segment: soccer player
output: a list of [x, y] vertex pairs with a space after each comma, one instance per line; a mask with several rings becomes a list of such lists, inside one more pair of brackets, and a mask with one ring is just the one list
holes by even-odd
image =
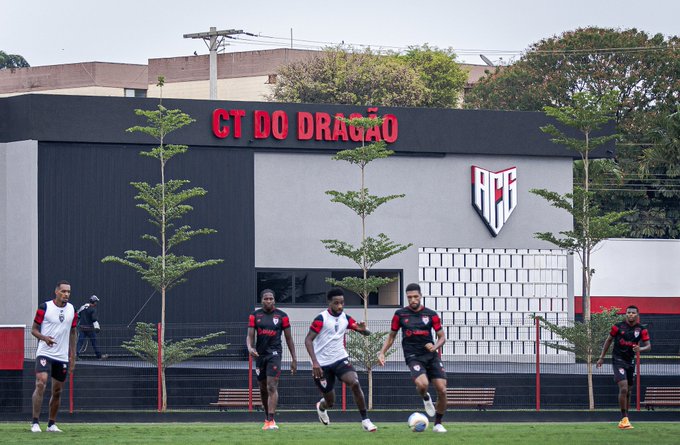
[[42, 432], [39, 422], [39, 417], [49, 373], [52, 378], [52, 392], [49, 404], [49, 412], [47, 432], [62, 432], [55, 423], [64, 382], [69, 372], [73, 371], [75, 366], [77, 314], [73, 305], [69, 303], [71, 292], [71, 285], [66, 281], [59, 281], [56, 286], [54, 299], [41, 304], [37, 310], [31, 330], [32, 335], [38, 339], [38, 345], [36, 355], [36, 380], [35, 389], [32, 396], [32, 412], [33, 416], [31, 431], [37, 433]]
[[[433, 431], [439, 433], [446, 433], [447, 431], [441, 422], [447, 407], [447, 398], [446, 394], [447, 378], [445, 369], [437, 350], [445, 344], [446, 338], [438, 314], [434, 311], [425, 307], [421, 303], [422, 296], [420, 286], [416, 283], [411, 283], [406, 288], [407, 306], [396, 311], [392, 319], [391, 330], [378, 354], [378, 362], [383, 367], [385, 363], [385, 353], [392, 347], [398, 331], [402, 329], [402, 346], [405, 360], [415, 384], [417, 391], [423, 399], [425, 410], [429, 417], [435, 417]], [[436, 409], [428, 392], [430, 380], [437, 391], [437, 400]], [[430, 331], [434, 330], [437, 336], [436, 343]]]
[[[250, 355], [256, 359], [256, 366], [255, 370], [260, 390], [261, 398], [265, 412], [265, 422], [262, 430], [279, 430], [275, 420], [275, 414], [278, 401], [278, 384], [281, 371], [282, 350], [281, 335], [283, 333], [292, 358], [291, 365], [291, 373], [295, 374], [297, 367], [297, 362], [295, 348], [291, 333], [291, 327], [288, 315], [275, 307], [275, 299], [274, 292], [268, 288], [260, 292], [262, 307], [256, 310], [250, 315], [246, 343]], [[254, 341], [257, 333], [257, 342]]]
[[353, 330], [365, 336], [371, 335], [364, 321], [358, 323], [351, 317], [343, 312], [344, 304], [344, 294], [341, 288], [331, 288], [327, 293], [328, 309], [320, 313], [313, 321], [305, 340], [305, 346], [312, 361], [312, 374], [316, 385], [324, 396], [316, 405], [317, 412], [320, 422], [325, 425], [329, 424], [329, 416], [327, 410], [333, 406], [335, 399], [334, 386], [336, 378], [347, 385], [351, 390], [362, 419], [362, 427], [365, 431], [374, 432], [377, 428], [368, 417], [365, 399], [359, 381], [357, 373], [349, 361], [348, 353], [344, 345], [344, 336], [347, 329]]
[[647, 352], [651, 350], [650, 336], [647, 329], [639, 324], [639, 310], [636, 306], [632, 305], [626, 308], [625, 320], [613, 325], [595, 367], [600, 368], [604, 361], [604, 357], [613, 342], [612, 361], [614, 377], [619, 389], [618, 399], [622, 417], [618, 425], [620, 429], [633, 429], [628, 417], [631, 393], [634, 384], [635, 358], [637, 352]]

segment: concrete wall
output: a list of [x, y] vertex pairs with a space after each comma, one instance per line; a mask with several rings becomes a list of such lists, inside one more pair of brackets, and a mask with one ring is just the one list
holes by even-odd
[[[223, 79], [217, 79], [217, 100], [252, 101], [265, 101], [265, 97], [271, 93], [273, 85], [267, 84], [268, 76], [257, 76], [253, 77], [247, 77]], [[163, 98], [191, 99], [209, 99], [210, 94], [210, 85], [208, 80], [198, 80], [173, 83], [166, 83], [163, 88]], [[147, 97], [160, 97], [160, 89], [154, 84], [148, 85]]]
[[[406, 197], [385, 204], [367, 219], [367, 233], [373, 236], [382, 231], [397, 243], [414, 243], [410, 249], [379, 264], [378, 268], [403, 269], [403, 283], [419, 282], [418, 247], [448, 247], [542, 249], [553, 247], [534, 238], [533, 233], [546, 230], [558, 232], [571, 226], [569, 214], [552, 208], [544, 200], [528, 192], [532, 188], [547, 188], [565, 194], [572, 186], [571, 159], [555, 158], [449, 155], [441, 157], [416, 157], [396, 156], [368, 164], [366, 185], [372, 194], [383, 195], [406, 192]], [[360, 239], [360, 219], [344, 206], [330, 202], [325, 190], [357, 190], [360, 185], [359, 167], [332, 160], [330, 154], [309, 154], [255, 153], [255, 266], [261, 268], [355, 268], [354, 264], [347, 259], [334, 256], [324, 249], [320, 239], [335, 238], [355, 243]], [[518, 206], [499, 235], [494, 239], [470, 203], [470, 168], [473, 164], [496, 172], [515, 165], [518, 171]], [[372, 310], [374, 319], [390, 319], [393, 309]], [[320, 310], [291, 308], [290, 312], [307, 318]]]
[[3, 298], [3, 308], [0, 312], [0, 324], [25, 324], [30, 326], [38, 301], [38, 211], [37, 203], [38, 153], [36, 140], [8, 143], [0, 143], [0, 226], [4, 228], [0, 233], [0, 281], [3, 293], [7, 298]]

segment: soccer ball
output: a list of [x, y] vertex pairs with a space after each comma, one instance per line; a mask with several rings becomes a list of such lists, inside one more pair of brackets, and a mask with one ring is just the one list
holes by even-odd
[[428, 426], [429, 422], [428, 418], [423, 414], [418, 412], [414, 412], [409, 416], [408, 421], [409, 428], [414, 432], [422, 432], [426, 430]]

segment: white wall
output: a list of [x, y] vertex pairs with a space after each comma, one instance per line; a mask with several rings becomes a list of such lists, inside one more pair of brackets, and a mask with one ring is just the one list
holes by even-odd
[[0, 143], [0, 227], [0, 281], [5, 298], [0, 313], [0, 324], [32, 324], [32, 316], [35, 312], [38, 300], [38, 210], [37, 206], [38, 146], [37, 141], [22, 141], [9, 143]]

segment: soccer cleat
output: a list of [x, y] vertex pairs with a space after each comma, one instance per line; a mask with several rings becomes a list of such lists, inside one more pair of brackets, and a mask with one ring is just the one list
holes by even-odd
[[429, 417], [434, 417], [436, 413], [434, 405], [431, 397], [428, 392], [428, 395], [427, 393], [428, 398], [427, 400], [423, 399], [424, 407], [426, 412]]
[[60, 432], [58, 433], [64, 432], [58, 428], [56, 424], [53, 424], [47, 428], [46, 431], [49, 432]]
[[628, 418], [629, 417], [626, 417], [622, 418], [618, 425], [618, 428], [621, 429], [632, 429], [634, 428], [630, 422]]
[[446, 433], [447, 431], [443, 425], [441, 424], [435, 424], [433, 427], [433, 432], [438, 433]]
[[362, 423], [362, 427], [365, 431], [369, 432], [373, 432], [377, 431], [377, 427], [372, 423], [370, 419], [365, 419], [360, 423]]
[[265, 421], [265, 423], [262, 429], [265, 430], [278, 430], [279, 428], [274, 420], [270, 421]]
[[329, 418], [327, 411], [328, 410], [323, 410], [323, 412], [320, 408], [320, 403], [322, 402], [317, 402], [316, 407], [317, 412], [319, 420], [322, 424], [327, 425], [330, 423]]
[[37, 423], [33, 423], [31, 427], [31, 432], [35, 433], [39, 433], [42, 432], [42, 431], [39, 424]]

